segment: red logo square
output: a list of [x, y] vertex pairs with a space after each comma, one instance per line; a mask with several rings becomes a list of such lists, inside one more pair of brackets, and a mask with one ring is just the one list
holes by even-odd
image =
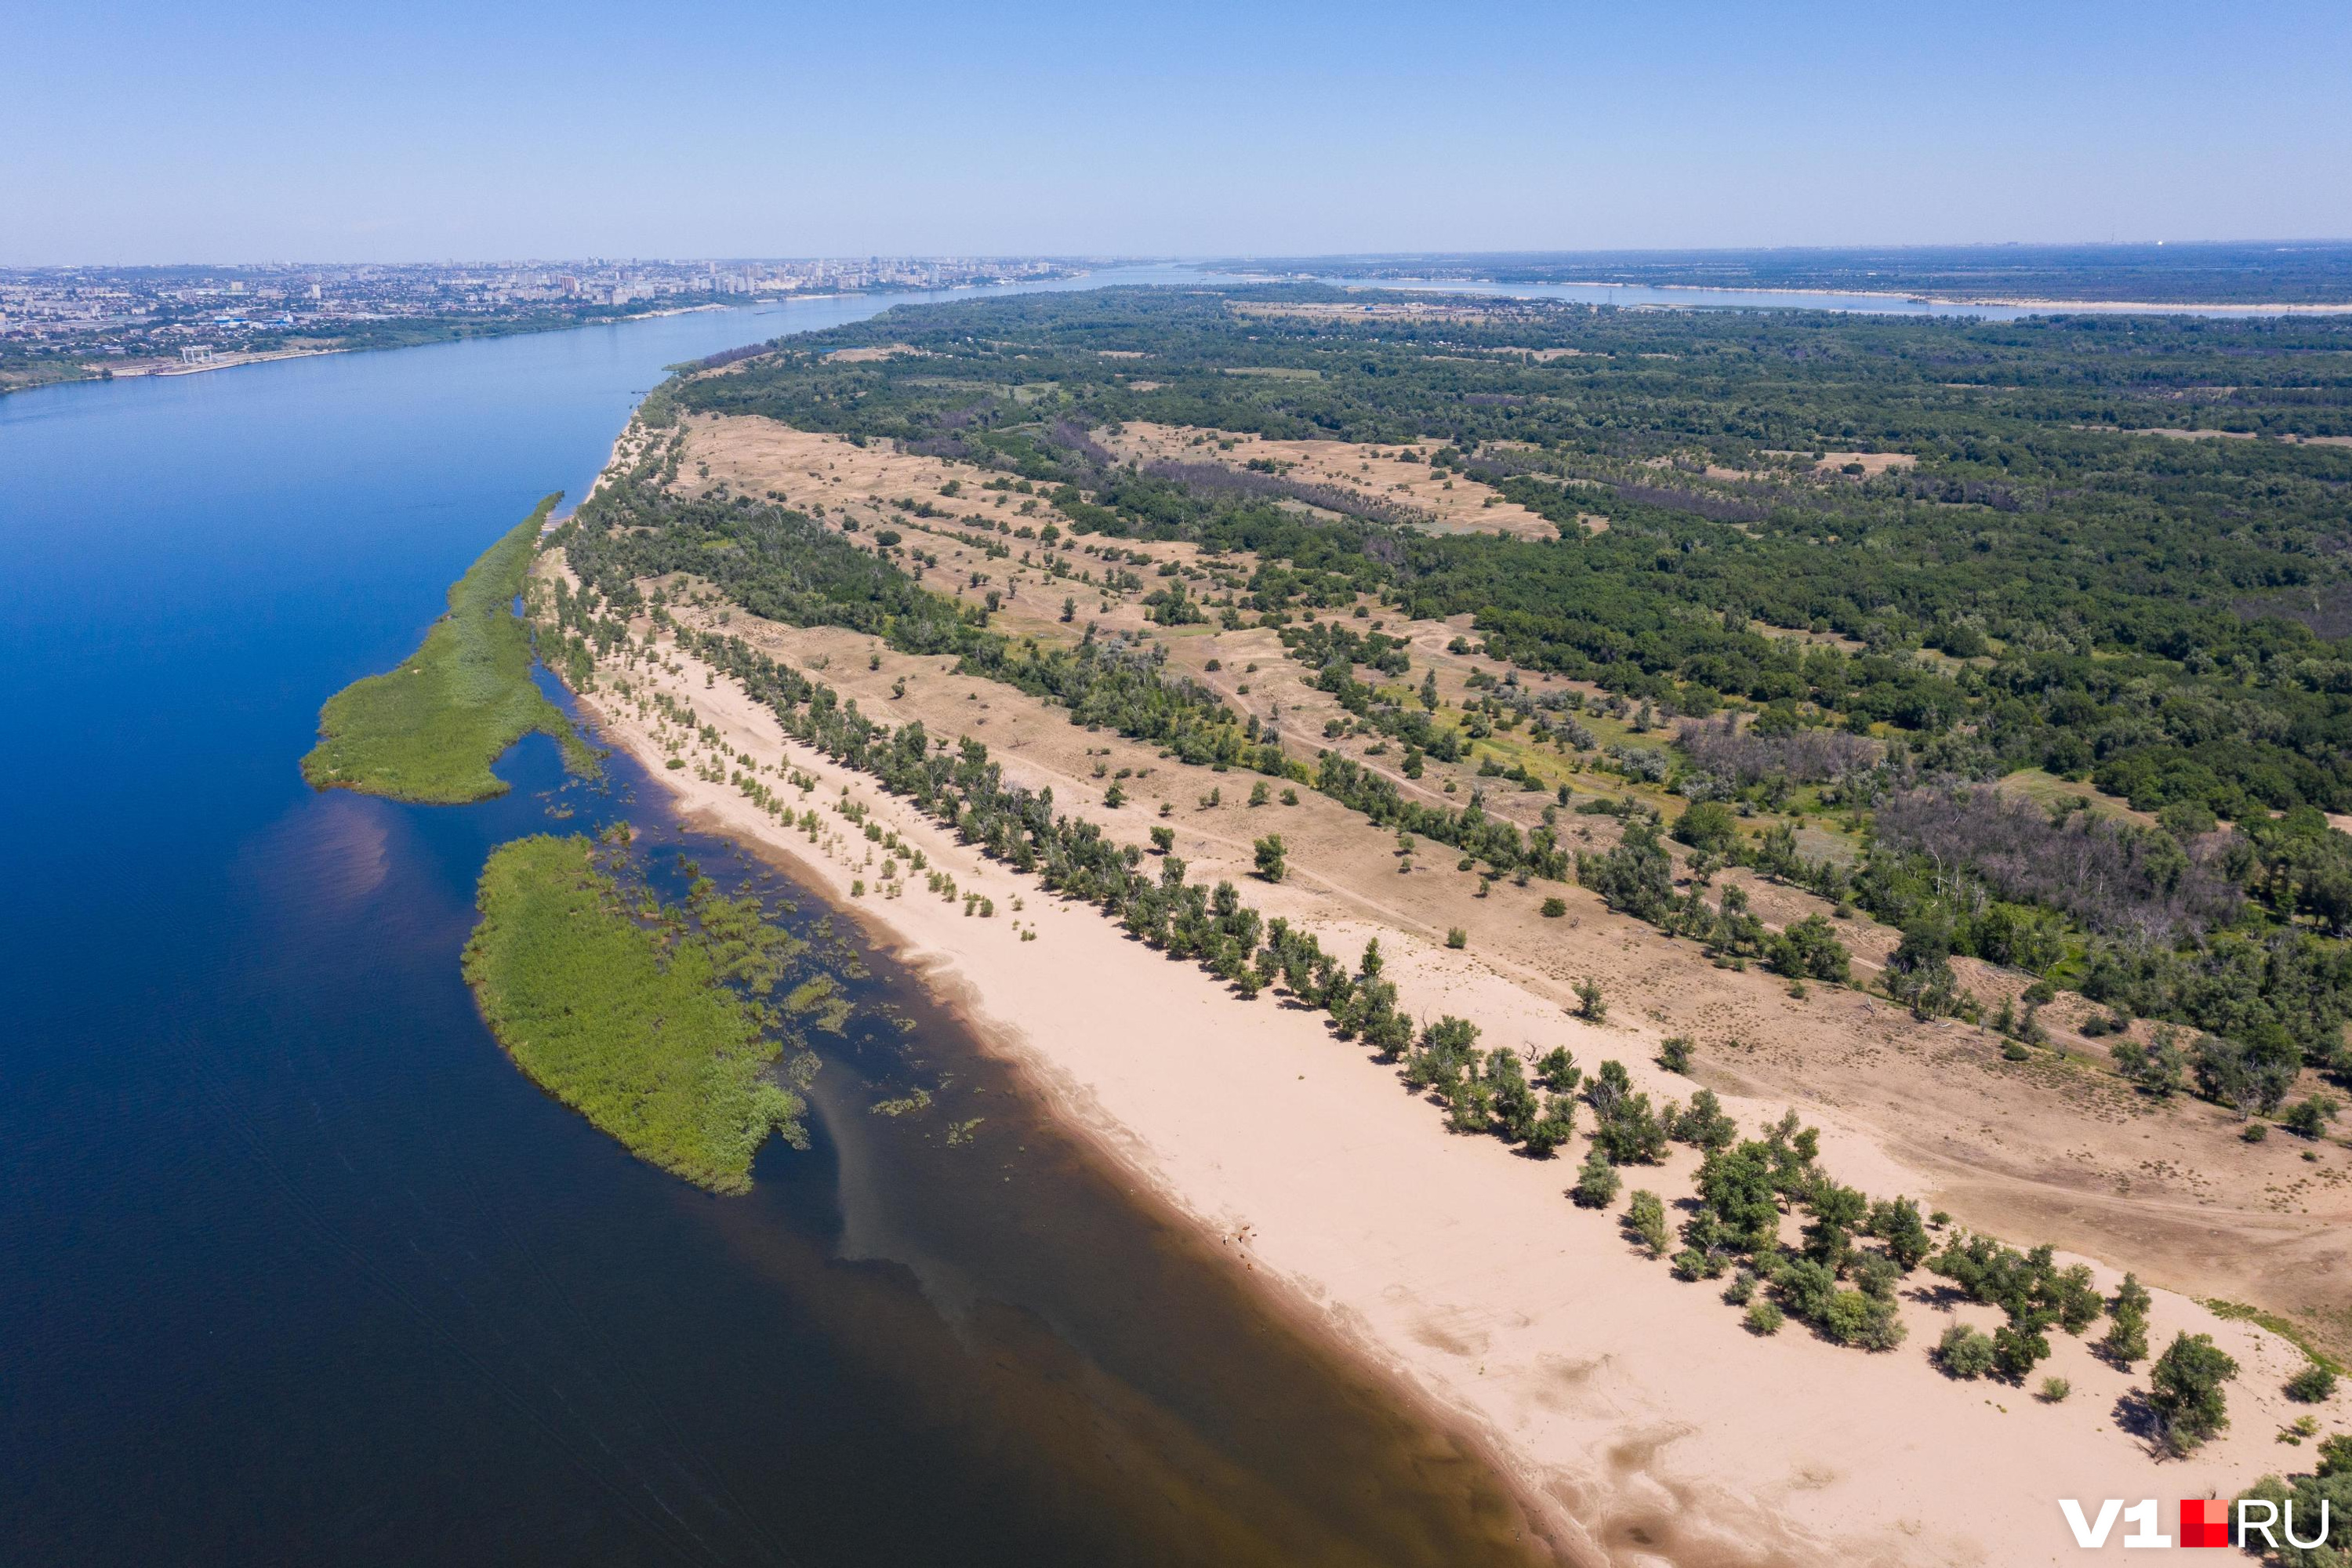
[[2230, 1546], [2229, 1505], [2224, 1500], [2183, 1500], [2179, 1506], [2180, 1544], [2184, 1547], [2226, 1547]]

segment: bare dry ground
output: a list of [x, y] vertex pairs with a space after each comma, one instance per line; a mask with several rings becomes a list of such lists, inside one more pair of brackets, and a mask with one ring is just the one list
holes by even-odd
[[2221, 438], [2250, 440], [2269, 438], [2289, 445], [2312, 445], [2352, 447], [2352, 436], [2309, 436], [2287, 433], [2266, 437], [2256, 432], [2170, 427], [2147, 427], [2126, 429], [2109, 426], [2075, 426], [2078, 430], [2194, 440]]
[[1326, 440], [1276, 440], [1246, 434], [1136, 422], [1101, 436], [1102, 442], [1118, 456], [1137, 461], [1219, 462], [1238, 468], [1254, 460], [1282, 465], [1286, 476], [1419, 509], [1433, 516], [1433, 532], [1489, 531], [1538, 539], [1557, 537], [1555, 525], [1467, 477], [1436, 478], [1426, 463], [1430, 455], [1447, 443], [1438, 437], [1383, 447]]

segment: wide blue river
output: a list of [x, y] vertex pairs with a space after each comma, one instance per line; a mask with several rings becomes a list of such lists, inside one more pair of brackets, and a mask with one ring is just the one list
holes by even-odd
[[[1450, 1563], [1517, 1561], [1518, 1510], [1478, 1456], [1366, 1373], [1289, 1328], [1190, 1235], [1062, 1137], [1012, 1078], [875, 956], [850, 1039], [826, 1047], [810, 1152], [770, 1146], [748, 1198], [711, 1199], [635, 1163], [517, 1074], [479, 1024], [457, 969], [481, 861], [504, 838], [631, 816], [661, 860], [674, 848], [779, 898], [793, 889], [666, 821], [624, 758], [601, 786], [566, 782], [543, 741], [507, 759], [512, 794], [478, 807], [417, 808], [305, 789], [295, 769], [324, 696], [407, 652], [465, 565], [551, 489], [582, 494], [631, 406], [673, 361], [865, 315], [887, 302], [838, 300], [24, 395], [0, 399], [0, 715], [15, 759], [0, 780], [0, 1563], [30, 1564], [866, 1563]], [[963, 1148], [866, 1108], [913, 1069], [952, 1081], [956, 1117], [987, 1119]], [[806, 898], [787, 921], [822, 939], [824, 912]]]

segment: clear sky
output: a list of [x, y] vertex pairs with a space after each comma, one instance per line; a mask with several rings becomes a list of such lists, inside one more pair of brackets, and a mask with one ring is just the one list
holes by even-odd
[[2352, 0], [2261, 4], [1685, 5], [1073, 5], [982, 0], [759, 4], [745, 0], [403, 5], [22, 0], [1, 28], [0, 262], [975, 253], [1241, 253], [2352, 237]]

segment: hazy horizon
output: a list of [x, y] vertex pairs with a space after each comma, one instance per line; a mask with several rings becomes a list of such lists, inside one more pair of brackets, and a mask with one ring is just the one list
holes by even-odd
[[1384, 250], [1165, 252], [986, 251], [879, 251], [869, 249], [793, 253], [530, 252], [399, 258], [378, 256], [191, 256], [136, 261], [88, 260], [0, 262], [17, 270], [122, 269], [131, 270], [562, 265], [590, 260], [603, 265], [681, 265], [857, 260], [1039, 260], [1102, 266], [1150, 265], [1192, 266], [1243, 262], [1454, 260], [1532, 261], [1548, 259], [1716, 258], [1998, 251], [2195, 249], [2200, 247], [2352, 248], [2352, 237], [2316, 235], [2291, 237], [2228, 237], [2209, 240], [2126, 239], [1933, 241], [1867, 246], [1834, 242], [1780, 246], [1512, 247], [1479, 249], [1423, 247]]
[[1196, 7], [1177, 17], [1049, 5], [982, 13], [921, 0], [877, 25], [833, 7], [761, 8], [713, 0], [659, 16], [624, 7], [424, 6], [355, 14], [264, 4], [207, 12], [142, 3], [110, 11], [39, 7], [17, 25], [16, 153], [0, 171], [0, 264], [159, 265], [196, 258], [390, 262], [541, 257], [1361, 255], [2200, 240], [2352, 235], [2352, 118], [2340, 87], [2352, 62], [2352, 11], [2301, 3], [2247, 16], [2179, 5], [1980, 9], [1965, 30], [1826, 5], [1691, 12], [1668, 33], [1617, 9], [1486, 5], [1467, 9]]

